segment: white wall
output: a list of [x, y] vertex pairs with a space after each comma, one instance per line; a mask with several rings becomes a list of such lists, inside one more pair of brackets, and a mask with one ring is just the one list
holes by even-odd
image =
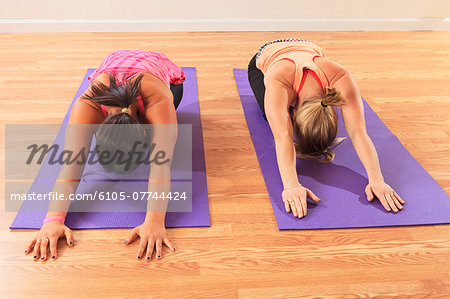
[[0, 32], [78, 31], [142, 31], [146, 32], [159, 31], [217, 31], [230, 30], [234, 31], [269, 30], [273, 31], [338, 30], [450, 30], [450, 0], [324, 0], [320, 1], [308, 0], [223, 0], [219, 1], [209, 0], [106, 0], [0, 0]]

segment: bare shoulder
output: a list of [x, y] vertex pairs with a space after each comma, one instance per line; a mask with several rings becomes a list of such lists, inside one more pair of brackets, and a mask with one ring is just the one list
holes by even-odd
[[321, 69], [327, 78], [328, 81], [332, 86], [337, 79], [350, 72], [345, 68], [345, 67], [335, 61], [332, 60], [327, 58], [321, 57], [317, 57], [314, 61], [317, 66]]
[[89, 100], [79, 97], [74, 103], [70, 114], [69, 123], [88, 124], [102, 123], [104, 117], [100, 107], [95, 103]]
[[[92, 123], [101, 123], [104, 117], [99, 104], [92, 101], [83, 97], [87, 95], [91, 94], [92, 83], [77, 100], [76, 99], [73, 105], [69, 122], [74, 123], [83, 123], [87, 124]], [[109, 74], [102, 73], [97, 76], [92, 82], [98, 82], [109, 86]]]
[[83, 95], [78, 99], [93, 107], [99, 107], [101, 106], [97, 104], [90, 100], [85, 99], [84, 96], [89, 95], [91, 95], [92, 91], [92, 83], [99, 83], [109, 86], [110, 82], [110, 75], [106, 73], [101, 73], [93, 80], [89, 86], [84, 92]]
[[[346, 105], [342, 108], [343, 116], [345, 113], [343, 112], [349, 111], [353, 109], [355, 111], [359, 114], [363, 113], [362, 107], [363, 105], [358, 85], [357, 84], [350, 71], [338, 63], [329, 59], [317, 58], [315, 61], [318, 66], [323, 70], [329, 82], [330, 86], [338, 90], [345, 99]], [[348, 118], [349, 113], [346, 113]]]
[[264, 75], [264, 79], [267, 86], [269, 84], [272, 82], [280, 82], [288, 86], [293, 86], [294, 81], [295, 77], [296, 66], [292, 61], [284, 60], [280, 60], [275, 63], [268, 69]]
[[173, 101], [173, 97], [169, 87], [160, 79], [149, 73], [144, 73], [142, 77], [141, 82], [140, 92], [143, 100], [146, 105], [152, 103], [166, 100], [171, 102]]
[[109, 86], [110, 79], [110, 75], [106, 73], [100, 73], [98, 76], [97, 75], [93, 81], [94, 82], [99, 82], [104, 84], [108, 86]]

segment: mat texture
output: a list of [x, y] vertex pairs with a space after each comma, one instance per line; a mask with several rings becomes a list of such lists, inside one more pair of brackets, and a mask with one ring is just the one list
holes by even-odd
[[[172, 171], [172, 180], [182, 183], [192, 184], [192, 212], [167, 212], [166, 219], [166, 227], [191, 227], [210, 226], [209, 208], [204, 155], [203, 141], [197, 90], [196, 69], [192, 67], [182, 67], [186, 77], [184, 84], [184, 91], [183, 98], [177, 110], [177, 115], [179, 124], [192, 124], [192, 172], [189, 164], [188, 171]], [[113, 207], [119, 212], [68, 212], [65, 224], [72, 229], [122, 228], [132, 228], [142, 224], [145, 218], [145, 212], [128, 212], [123, 202], [119, 202], [117, 207]], [[10, 228], [15, 229], [39, 229], [47, 212], [27, 212], [27, 205], [40, 204], [35, 201], [26, 201], [22, 205]], [[39, 182], [39, 177], [41, 181], [55, 180], [59, 172], [58, 168], [52, 168], [47, 166], [41, 168], [29, 191], [52, 192], [52, 184], [43, 184]], [[90, 165], [86, 165], [84, 178], [85, 182], [81, 181], [76, 193], [80, 193], [80, 189], [92, 187], [88, 183], [98, 181], [106, 186], [113, 184], [117, 187], [117, 183], [105, 183], [114, 178], [109, 175], [105, 176], [100, 173], [92, 172]], [[131, 182], [127, 182], [122, 189], [130, 189], [132, 185], [137, 190], [147, 191], [149, 167], [146, 168], [138, 168], [130, 177], [135, 178], [139, 170], [143, 175]], [[64, 119], [55, 141], [64, 136], [64, 125], [68, 123], [69, 117], [73, 104], [89, 85], [88, 76], [96, 69], [88, 69], [84, 78]], [[144, 209], [136, 209], [141, 211]]]
[[318, 204], [308, 201], [308, 212], [306, 217], [299, 219], [286, 212], [281, 196], [283, 187], [277, 165], [273, 136], [268, 124], [264, 119], [248, 82], [247, 69], [233, 69], [247, 123], [271, 202], [278, 226], [280, 230], [297, 229], [321, 229], [417, 225], [450, 223], [450, 201], [448, 195], [440, 186], [411, 155], [379, 118], [364, 99], [364, 107], [368, 133], [376, 148], [385, 180], [406, 202], [403, 210], [396, 214], [386, 211], [377, 200], [370, 203], [366, 200], [365, 187], [368, 181], [364, 168], [358, 157], [346, 132], [340, 112], [338, 136], [348, 138], [335, 148], [336, 157], [333, 162], [325, 164], [319, 162], [297, 159], [297, 170], [300, 182], [314, 192], [322, 201]]

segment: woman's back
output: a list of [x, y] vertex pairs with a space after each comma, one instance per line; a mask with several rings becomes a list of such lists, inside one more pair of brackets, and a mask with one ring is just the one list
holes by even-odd
[[122, 83], [125, 78], [129, 79], [134, 75], [141, 73], [149, 73], [160, 79], [162, 81], [169, 87], [171, 83], [176, 84], [181, 84], [185, 79], [183, 71], [163, 54], [155, 51], [131, 50], [119, 50], [108, 55], [94, 73], [87, 78], [92, 81], [97, 76], [102, 73], [107, 73], [115, 76], [118, 83]]

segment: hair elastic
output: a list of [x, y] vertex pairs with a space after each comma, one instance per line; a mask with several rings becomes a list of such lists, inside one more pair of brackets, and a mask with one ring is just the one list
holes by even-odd
[[56, 216], [54, 217], [50, 217], [43, 220], [43, 224], [44, 223], [51, 221], [63, 221], [63, 222], [65, 221], [65, 217], [60, 216]]
[[323, 102], [323, 99], [321, 102], [322, 107], [327, 107], [329, 105], [325, 105]]

